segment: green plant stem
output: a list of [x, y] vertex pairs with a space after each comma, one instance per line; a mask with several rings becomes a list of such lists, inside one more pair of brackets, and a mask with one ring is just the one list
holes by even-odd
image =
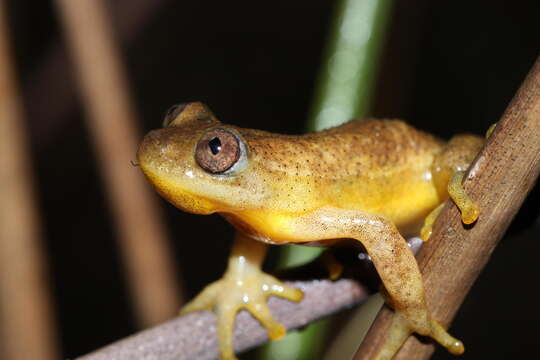
[[[336, 2], [336, 7], [330, 32], [322, 62], [312, 107], [307, 125], [307, 131], [315, 131], [338, 125], [352, 119], [368, 115], [382, 46], [391, 8], [391, 0], [341, 0]], [[300, 334], [290, 334], [283, 341], [270, 343], [263, 349], [263, 359], [298, 360], [317, 358], [321, 352], [328, 329], [328, 320], [323, 320], [311, 325]], [[320, 254], [321, 249], [296, 246], [285, 246], [281, 253], [278, 267], [292, 267], [309, 261]]]

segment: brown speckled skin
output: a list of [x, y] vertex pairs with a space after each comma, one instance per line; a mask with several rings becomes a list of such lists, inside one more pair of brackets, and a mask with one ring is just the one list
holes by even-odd
[[[298, 136], [282, 135], [225, 125], [219, 122], [205, 106], [199, 103], [191, 103], [165, 128], [151, 132], [145, 138], [138, 151], [139, 162], [147, 178], [165, 198], [181, 209], [198, 214], [220, 213], [244, 234], [236, 238], [261, 240], [270, 243], [325, 241], [343, 238], [352, 238], [362, 242], [374, 262], [397, 315], [388, 343], [378, 358], [390, 358], [411, 332], [417, 332], [434, 338], [454, 353], [462, 352], [462, 344], [453, 338], [430, 317], [424, 297], [422, 281], [415, 259], [402, 236], [416, 234], [426, 215], [448, 197], [446, 186], [454, 171], [465, 169], [483, 144], [483, 138], [467, 135], [456, 137], [447, 144], [398, 120], [355, 120], [338, 127], [321, 132]], [[211, 174], [200, 167], [193, 158], [198, 141], [208, 129], [222, 128], [238, 136], [243, 152], [236, 165], [222, 174]], [[255, 265], [250, 271], [251, 277], [261, 261], [250, 240], [242, 240], [234, 259], [246, 258]], [[190, 305], [195, 310], [211, 303], [216, 307], [215, 291], [203, 293]], [[224, 335], [221, 356], [232, 360], [230, 339]], [[224, 278], [239, 278], [241, 270], [229, 270]], [[235, 261], [231, 260], [229, 269], [237, 268]], [[227, 282], [227, 286], [230, 293], [233, 282]], [[240, 303], [231, 308], [243, 307]]]
[[[454, 147], [445, 148], [443, 142], [398, 120], [355, 120], [339, 127], [317, 133], [297, 136], [281, 135], [222, 124], [213, 118], [201, 120], [187, 119], [172, 126], [152, 132], [146, 137], [139, 150], [139, 160], [146, 174], [164, 197], [183, 210], [196, 213], [218, 212], [253, 217], [253, 210], [261, 220], [265, 213], [303, 213], [327, 205], [349, 209], [356, 209], [385, 216], [405, 235], [414, 234], [429, 211], [447, 197], [445, 186], [458, 163], [468, 165], [476, 151], [456, 151]], [[230, 175], [210, 175], [194, 163], [193, 154], [197, 141], [207, 128], [225, 128], [239, 135], [246, 145], [248, 162], [246, 169]], [[434, 171], [433, 182], [431, 178], [432, 165], [443, 150], [442, 170]], [[482, 144], [478, 137], [468, 136], [477, 144]], [[186, 178], [185, 171], [191, 171], [194, 177]], [[186, 192], [190, 192], [190, 199], [185, 196]], [[433, 186], [440, 183], [444, 186]]]

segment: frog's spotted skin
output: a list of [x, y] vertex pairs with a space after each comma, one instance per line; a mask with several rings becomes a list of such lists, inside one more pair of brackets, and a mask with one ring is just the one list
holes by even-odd
[[[330, 130], [299, 136], [281, 135], [222, 124], [201, 103], [191, 103], [178, 108], [165, 123], [169, 126], [148, 134], [139, 148], [138, 159], [144, 173], [160, 194], [180, 209], [197, 214], [220, 213], [239, 230], [238, 240], [225, 277], [210, 286], [187, 306], [187, 311], [211, 307], [218, 314], [221, 357], [225, 359], [234, 359], [231, 334], [236, 311], [241, 308], [249, 309], [269, 330], [270, 337], [281, 335], [284, 330], [274, 322], [265, 305], [266, 296], [273, 294], [297, 301], [300, 297], [298, 291], [282, 287], [279, 282], [258, 270], [266, 246], [252, 239], [275, 244], [308, 242], [352, 238], [362, 242], [380, 275], [396, 315], [387, 345], [379, 355], [380, 359], [391, 358], [409, 334], [416, 332], [433, 338], [454, 353], [463, 352], [463, 345], [449, 334], [431, 317], [426, 304], [421, 276], [413, 255], [402, 236], [416, 235], [425, 217], [447, 198], [449, 189], [467, 221], [474, 221], [478, 215], [467, 211], [475, 206], [462, 190], [460, 177], [450, 181], [455, 172], [466, 168], [483, 143], [482, 138], [466, 135], [458, 136], [447, 144], [398, 120], [356, 120]], [[432, 213], [422, 231], [426, 239], [437, 214]], [[235, 265], [239, 260], [251, 264], [248, 271]], [[272, 287], [284, 290], [281, 294], [267, 292]], [[215, 296], [225, 293], [229, 296]]]

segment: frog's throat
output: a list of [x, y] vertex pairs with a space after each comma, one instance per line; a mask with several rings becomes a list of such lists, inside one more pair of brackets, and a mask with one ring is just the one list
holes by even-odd
[[179, 186], [173, 182], [161, 177], [146, 169], [143, 169], [146, 177], [160, 195], [176, 207], [183, 211], [195, 214], [206, 215], [214, 213], [218, 210], [219, 204], [215, 201], [193, 193]]
[[204, 215], [208, 215], [216, 212], [217, 208], [215, 202], [189, 192], [184, 190], [175, 189], [175, 192], [165, 192], [158, 188], [156, 188], [159, 193], [168, 201], [176, 207], [182, 211], [194, 214]]
[[306, 212], [300, 213], [275, 212], [269, 211], [260, 211], [260, 209], [245, 209], [238, 211], [218, 211], [222, 216], [238, 230], [252, 238], [268, 244], [280, 245], [291, 243], [304, 243], [311, 240], [299, 235], [295, 230], [294, 221], [298, 216], [304, 216], [313, 211], [313, 208]]
[[240, 214], [236, 214], [227, 212], [219, 212], [234, 228], [250, 237], [250, 238], [266, 243], [275, 245], [288, 243], [288, 241], [270, 236], [268, 231], [259, 227], [258, 228], [251, 223], [251, 221], [244, 219]]

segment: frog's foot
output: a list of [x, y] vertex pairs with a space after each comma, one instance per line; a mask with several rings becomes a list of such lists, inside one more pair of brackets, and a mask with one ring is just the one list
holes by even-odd
[[465, 172], [463, 171], [457, 171], [450, 180], [448, 184], [448, 191], [449, 195], [452, 199], [461, 212], [461, 219], [464, 224], [471, 224], [476, 221], [479, 215], [479, 210], [478, 205], [474, 204], [463, 188], [462, 183]]
[[378, 360], [389, 360], [393, 358], [410, 335], [415, 333], [432, 338], [443, 346], [454, 355], [461, 355], [464, 351], [464, 346], [461, 341], [453, 337], [436, 321], [426, 316], [422, 316], [424, 320], [420, 322], [407, 320], [403, 314], [396, 310], [393, 316], [392, 323], [385, 343], [375, 358]]
[[[462, 183], [465, 172], [463, 171], [457, 171], [450, 180], [447, 187], [449, 195], [461, 212], [461, 219], [464, 224], [472, 224], [479, 218], [479, 207], [474, 203], [472, 201], [463, 188]], [[433, 225], [445, 205], [442, 203], [434, 209], [426, 218], [420, 232], [420, 236], [425, 243], [429, 238], [432, 232]]]
[[248, 271], [231, 270], [229, 269], [223, 278], [209, 285], [194, 299], [182, 309], [181, 314], [212, 308], [217, 318], [217, 324], [220, 355], [222, 360], [231, 360], [236, 359], [233, 348], [233, 332], [236, 315], [239, 310], [246, 309], [268, 330], [269, 339], [278, 339], [284, 336], [286, 331], [283, 325], [273, 319], [267, 304], [267, 298], [271, 295], [279, 296], [292, 301], [300, 301], [303, 296], [302, 291], [285, 285], [275, 278], [257, 269], [252, 269]]

